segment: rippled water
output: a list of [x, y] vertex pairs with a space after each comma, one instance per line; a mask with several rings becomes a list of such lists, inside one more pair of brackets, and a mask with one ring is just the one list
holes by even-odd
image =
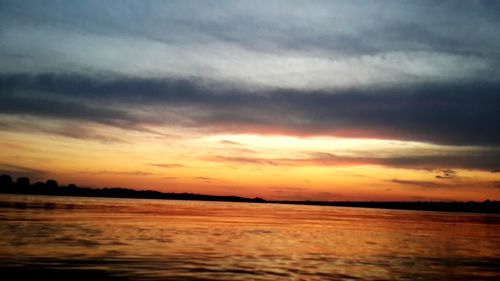
[[180, 279], [199, 280], [424, 280], [500, 280], [500, 215], [446, 213], [315, 206], [129, 199], [118, 199], [0, 195], [0, 274], [7, 274], [34, 280], [49, 276], [54, 280], [176, 280]]

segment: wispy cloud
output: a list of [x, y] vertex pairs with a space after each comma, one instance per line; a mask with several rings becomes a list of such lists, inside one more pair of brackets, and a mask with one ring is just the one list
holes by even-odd
[[248, 164], [255, 165], [286, 165], [286, 160], [282, 159], [267, 159], [263, 158], [247, 157], [241, 157], [221, 156], [215, 156], [211, 157], [207, 157], [203, 160], [225, 163], [223, 162], [232, 163]]
[[203, 181], [209, 182], [212, 181], [221, 181], [220, 179], [209, 177], [201, 176], [197, 176], [199, 177], [195, 177], [192, 179]]
[[307, 157], [297, 158], [272, 158], [215, 156], [203, 159], [208, 161], [233, 163], [253, 165], [292, 166], [348, 166], [377, 165], [395, 168], [434, 170], [441, 171], [436, 177], [449, 179], [456, 178], [456, 172], [450, 168], [460, 169], [481, 170], [493, 172], [500, 166], [500, 151], [496, 150], [486, 150], [467, 154], [455, 155], [457, 154], [437, 155], [408, 156], [402, 155], [379, 157], [348, 156], [343, 156], [327, 153], [322, 153], [316, 152], [307, 154]]
[[444, 184], [428, 181], [405, 180], [396, 179], [392, 179], [391, 182], [396, 183], [402, 185], [408, 185], [420, 187], [431, 188], [436, 188], [449, 187], [449, 186]]
[[221, 140], [220, 143], [226, 145], [230, 145], [239, 146], [244, 145], [238, 142], [227, 140]]
[[19, 177], [27, 177], [31, 179], [36, 179], [41, 180], [45, 177], [47, 177], [50, 173], [46, 171], [41, 169], [24, 166], [4, 163], [0, 163], [0, 174], [5, 174], [13, 176], [14, 178]]
[[186, 165], [175, 163], [153, 163], [148, 165], [157, 167], [170, 169], [171, 168], [181, 168], [186, 167]]
[[141, 171], [108, 171], [104, 170], [102, 171], [82, 172], [84, 174], [103, 175], [111, 175], [130, 176], [149, 176], [154, 175], [153, 173]]

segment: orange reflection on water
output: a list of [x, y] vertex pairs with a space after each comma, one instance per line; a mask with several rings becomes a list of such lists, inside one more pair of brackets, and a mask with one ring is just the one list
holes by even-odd
[[309, 280], [344, 279], [378, 280], [383, 279], [490, 280], [498, 276], [498, 249], [500, 245], [500, 217], [496, 215], [464, 214], [332, 207], [236, 203], [125, 199], [81, 198], [33, 196], [13, 196], [1, 195], [0, 256], [4, 266], [21, 266], [25, 268], [49, 268], [56, 271], [69, 268], [81, 270], [100, 270], [112, 276], [136, 279], [149, 278], [187, 278], [245, 280], [305, 279]]

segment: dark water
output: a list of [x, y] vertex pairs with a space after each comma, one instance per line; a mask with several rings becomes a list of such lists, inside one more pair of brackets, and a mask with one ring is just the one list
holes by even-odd
[[494, 215], [445, 213], [313, 206], [127, 199], [117, 199], [0, 195], [0, 275], [35, 280], [169, 280], [187, 279], [192, 280], [500, 280], [500, 215]]

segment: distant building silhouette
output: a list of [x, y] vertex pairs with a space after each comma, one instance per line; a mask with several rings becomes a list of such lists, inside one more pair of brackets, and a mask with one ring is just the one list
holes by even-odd
[[58, 184], [57, 181], [53, 180], [49, 180], [51, 179], [47, 180], [45, 184], [47, 188], [58, 188]]
[[12, 180], [11, 176], [7, 175], [1, 175], [0, 178], [0, 187], [5, 188], [10, 187], [12, 184]]
[[20, 187], [29, 187], [30, 183], [30, 179], [26, 177], [19, 177], [16, 182], [16, 184]]

